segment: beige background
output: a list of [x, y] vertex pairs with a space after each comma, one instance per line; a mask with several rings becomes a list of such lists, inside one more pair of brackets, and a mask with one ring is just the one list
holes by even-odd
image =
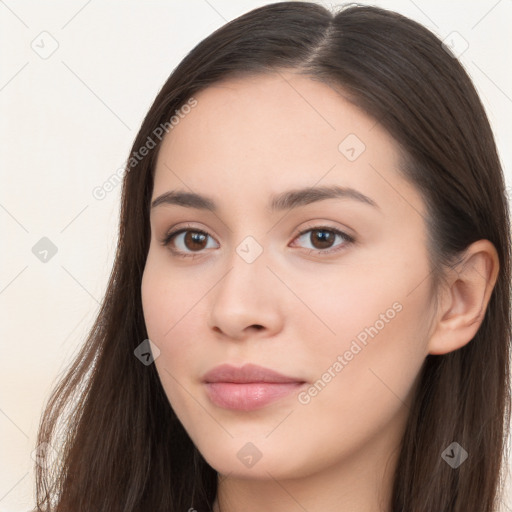
[[[94, 198], [91, 190], [103, 184], [125, 161], [140, 124], [156, 93], [178, 62], [199, 41], [227, 21], [265, 2], [216, 0], [172, 1], [62, 1], [46, 2], [5, 0], [0, 3], [0, 44], [2, 59], [0, 70], [0, 131], [3, 142], [0, 158], [2, 185], [0, 192], [0, 224], [2, 232], [0, 291], [2, 356], [0, 360], [0, 512], [26, 511], [32, 507], [34, 486], [32, 452], [42, 407], [58, 378], [80, 346], [98, 310], [112, 264], [116, 244], [120, 189], [119, 185], [102, 200]], [[512, 91], [510, 23], [512, 19], [512, 0], [481, 0], [477, 1], [391, 0], [370, 3], [394, 9], [419, 21], [444, 38], [456, 30], [459, 50], [469, 45], [460, 58], [479, 89], [495, 132], [510, 192], [512, 188], [510, 129], [512, 114]], [[31, 248], [43, 237], [49, 238], [59, 251], [45, 264], [35, 257]], [[502, 511], [512, 510], [512, 501], [505, 497]]]

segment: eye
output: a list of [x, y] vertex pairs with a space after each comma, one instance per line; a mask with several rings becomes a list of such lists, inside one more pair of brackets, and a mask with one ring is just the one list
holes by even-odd
[[[169, 232], [161, 242], [162, 246], [174, 245], [178, 245], [178, 249], [171, 247], [172, 252], [181, 257], [194, 257], [197, 253], [203, 249], [210, 248], [205, 242], [207, 241], [210, 236], [207, 232], [197, 229], [192, 229], [188, 227]], [[193, 253], [187, 253], [188, 249]]]
[[[309, 248], [309, 252], [324, 254], [329, 254], [341, 250], [349, 244], [354, 243], [355, 239], [351, 236], [335, 228], [324, 226], [314, 226], [316, 227], [309, 228], [300, 232], [296, 240], [304, 239], [307, 243], [308, 240], [314, 247]], [[336, 238], [341, 239], [343, 243], [333, 246]]]
[[[213, 248], [208, 243], [208, 238], [213, 240], [211, 236], [205, 231], [189, 226], [168, 232], [160, 243], [164, 246], [171, 246], [171, 251], [178, 257], [192, 257], [200, 256], [204, 249]], [[351, 236], [335, 228], [324, 226], [316, 226], [302, 231], [299, 234], [294, 240], [298, 240], [302, 239], [309, 240], [313, 247], [307, 248], [309, 253], [324, 254], [340, 251], [349, 244], [354, 243], [355, 239]], [[343, 242], [333, 247], [336, 238], [341, 239]], [[308, 238], [306, 235], [311, 232]]]

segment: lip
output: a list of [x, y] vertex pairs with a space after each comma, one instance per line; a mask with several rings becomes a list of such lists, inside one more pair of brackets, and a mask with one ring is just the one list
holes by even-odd
[[300, 378], [287, 376], [270, 369], [256, 365], [248, 364], [238, 368], [228, 364], [223, 364], [212, 369], [203, 376], [203, 380], [208, 397], [215, 405], [228, 409], [248, 411], [264, 407], [292, 393], [304, 385], [305, 381]]
[[290, 383], [305, 382], [299, 378], [286, 376], [275, 371], [258, 365], [248, 363], [240, 367], [236, 367], [229, 364], [223, 364], [216, 367], [206, 373], [203, 377], [203, 381], [207, 383], [225, 382], [236, 383], [255, 383], [259, 382], [272, 383]]

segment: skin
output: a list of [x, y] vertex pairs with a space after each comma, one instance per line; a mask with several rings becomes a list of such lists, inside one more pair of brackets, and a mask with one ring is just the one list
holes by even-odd
[[[498, 271], [498, 258], [494, 246], [486, 240], [476, 242], [466, 250], [464, 263], [447, 276], [447, 285], [438, 291], [438, 309], [434, 309], [426, 247], [425, 205], [418, 191], [398, 175], [399, 153], [396, 143], [379, 125], [323, 83], [289, 72], [227, 81], [213, 85], [195, 96], [199, 104], [168, 133], [158, 155], [152, 200], [167, 191], [179, 189], [211, 196], [219, 206], [217, 213], [176, 205], [161, 205], [151, 209], [152, 236], [141, 288], [144, 315], [149, 337], [161, 352], [154, 362], [170, 404], [204, 458], [219, 474], [219, 490], [214, 510], [230, 511], [389, 511], [392, 476], [419, 373], [427, 355], [447, 353], [468, 344], [480, 326]], [[300, 403], [297, 392], [257, 411], [236, 411], [220, 408], [210, 401], [200, 380], [205, 372], [226, 361], [236, 366], [251, 362], [306, 381], [308, 390], [350, 347], [353, 340], [397, 303], [402, 307], [367, 343], [307, 404]], [[379, 208], [348, 198], [332, 198], [273, 213], [266, 207], [270, 196], [292, 189], [333, 184], [351, 187], [371, 198]], [[188, 226], [208, 232], [209, 237], [197, 246], [178, 234], [167, 248], [159, 243], [170, 229]], [[339, 235], [323, 246], [313, 230], [299, 237], [298, 231], [326, 226], [344, 231], [356, 239], [352, 245]], [[366, 149], [352, 162], [337, 147], [350, 134], [355, 134]], [[264, 251], [250, 264], [235, 249], [251, 235]], [[250, 441], [262, 453], [261, 459], [248, 468], [236, 455]], [[196, 255], [192, 258], [178, 258], [171, 249]], [[341, 250], [324, 255], [320, 252], [337, 248]]]

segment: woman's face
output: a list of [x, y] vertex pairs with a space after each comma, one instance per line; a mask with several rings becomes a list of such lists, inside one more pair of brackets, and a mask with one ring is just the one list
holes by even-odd
[[[152, 201], [170, 192], [203, 195], [210, 204], [189, 197], [162, 200], [151, 209], [151, 243], [142, 281], [143, 310], [149, 338], [160, 349], [155, 366], [173, 410], [208, 463], [222, 474], [259, 479], [309, 476], [319, 472], [350, 467], [373, 474], [399, 446], [417, 377], [428, 351], [431, 300], [423, 201], [418, 192], [398, 175], [398, 152], [396, 144], [374, 119], [368, 117], [323, 83], [289, 73], [226, 81], [196, 94], [197, 106], [180, 113], [179, 121], [164, 139], [156, 166]], [[245, 374], [247, 383], [236, 383], [224, 373], [216, 384], [204, 383], [204, 375], [222, 363], [238, 367], [251, 363], [290, 377], [291, 382], [277, 384], [273, 377]], [[165, 246], [161, 243], [167, 233], [184, 229]]]

